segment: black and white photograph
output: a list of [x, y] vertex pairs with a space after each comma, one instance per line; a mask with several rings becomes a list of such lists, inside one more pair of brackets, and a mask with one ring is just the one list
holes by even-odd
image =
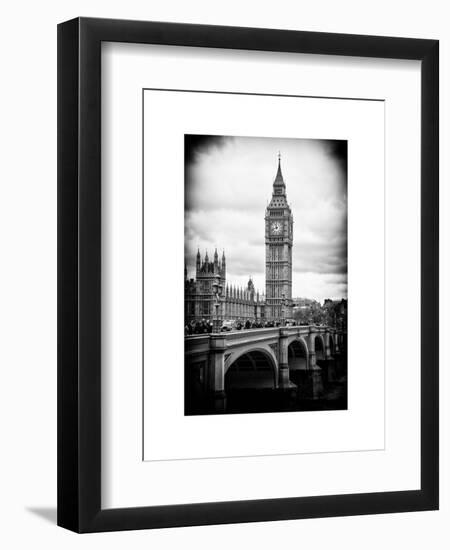
[[190, 415], [340, 410], [347, 410], [347, 179], [348, 145], [347, 140], [201, 135], [185, 134], [184, 139], [185, 165], [185, 218], [184, 323], [185, 345], [184, 414]]

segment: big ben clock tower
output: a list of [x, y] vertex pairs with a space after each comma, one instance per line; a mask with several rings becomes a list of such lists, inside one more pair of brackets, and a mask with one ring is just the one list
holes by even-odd
[[292, 305], [292, 256], [293, 234], [293, 216], [286, 197], [286, 188], [281, 169], [281, 155], [278, 154], [278, 170], [273, 185], [272, 199], [266, 209], [265, 222], [266, 268], [266, 319], [274, 321], [278, 321], [289, 318]]

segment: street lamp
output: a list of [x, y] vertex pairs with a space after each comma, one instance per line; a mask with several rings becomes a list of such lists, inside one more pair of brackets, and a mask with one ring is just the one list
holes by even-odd
[[284, 323], [285, 325], [286, 323], [286, 316], [287, 318], [286, 310], [286, 306], [288, 301], [286, 298], [284, 293], [282, 293], [282, 302], [281, 300], [282, 306], [282, 319]]
[[220, 332], [220, 322], [219, 315], [220, 299], [222, 292], [222, 286], [220, 283], [220, 278], [217, 276], [215, 281], [212, 286], [213, 286], [214, 302], [215, 312], [214, 327], [213, 325], [214, 332]]

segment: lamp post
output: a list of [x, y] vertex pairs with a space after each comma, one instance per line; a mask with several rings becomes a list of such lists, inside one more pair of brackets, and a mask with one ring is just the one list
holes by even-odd
[[220, 279], [217, 275], [215, 282], [213, 283], [214, 305], [215, 311], [215, 315], [213, 327], [213, 332], [220, 332], [220, 322], [219, 315], [220, 299], [222, 292], [222, 286], [220, 283]]
[[286, 324], [286, 308], [285, 310], [286, 304], [286, 300], [284, 292], [282, 295], [282, 302], [281, 300], [282, 306], [282, 318], [283, 324]]

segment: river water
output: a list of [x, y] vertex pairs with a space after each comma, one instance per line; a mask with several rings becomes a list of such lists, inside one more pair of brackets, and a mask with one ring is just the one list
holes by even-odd
[[308, 371], [304, 369], [290, 370], [290, 376], [291, 386], [286, 389], [277, 389], [263, 388], [259, 389], [243, 388], [226, 389], [224, 399], [214, 401], [201, 396], [187, 396], [185, 415], [229, 414], [284, 412], [334, 410], [347, 410], [347, 363], [346, 358], [340, 357], [325, 361], [319, 361], [316, 369]]

